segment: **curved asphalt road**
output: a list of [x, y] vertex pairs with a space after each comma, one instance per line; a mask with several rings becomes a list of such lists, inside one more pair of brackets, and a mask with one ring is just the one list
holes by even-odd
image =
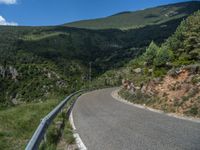
[[161, 114], [142, 109], [129, 105], [120, 102], [112, 98], [111, 93], [114, 89], [105, 89], [88, 93], [80, 97], [76, 103], [73, 110], [73, 115], [74, 123], [76, 127], [76, 131], [80, 136], [83, 142], [88, 150], [200, 150], [200, 123], [197, 123], [184, 120], [178, 119]]

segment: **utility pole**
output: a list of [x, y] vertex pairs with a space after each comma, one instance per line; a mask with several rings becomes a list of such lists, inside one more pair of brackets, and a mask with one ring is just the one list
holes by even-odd
[[92, 62], [89, 62], [89, 88], [91, 88], [92, 76]]

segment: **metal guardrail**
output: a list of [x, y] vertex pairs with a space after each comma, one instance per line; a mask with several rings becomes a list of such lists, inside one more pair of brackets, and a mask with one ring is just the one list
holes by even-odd
[[37, 150], [42, 140], [43, 140], [47, 129], [57, 115], [63, 108], [70, 99], [72, 97], [78, 93], [82, 92], [83, 91], [85, 90], [81, 90], [76, 92], [75, 92], [66, 97], [63, 101], [59, 104], [46, 116], [41, 120], [41, 122], [33, 135], [31, 139], [28, 143], [25, 149], [26, 150]]

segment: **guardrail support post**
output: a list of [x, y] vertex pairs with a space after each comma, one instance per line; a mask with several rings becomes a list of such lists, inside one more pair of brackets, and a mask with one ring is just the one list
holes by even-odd
[[45, 144], [46, 144], [47, 140], [47, 136], [45, 132], [44, 137], [43, 139]]

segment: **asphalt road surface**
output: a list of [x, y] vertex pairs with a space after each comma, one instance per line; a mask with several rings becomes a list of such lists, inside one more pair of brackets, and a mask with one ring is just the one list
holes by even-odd
[[73, 109], [73, 117], [76, 131], [80, 136], [83, 142], [88, 150], [200, 150], [200, 123], [193, 122], [179, 119], [147, 110], [138, 108], [118, 101], [111, 97], [111, 92], [115, 89], [104, 89], [102, 90], [94, 91], [81, 96], [76, 103]]

